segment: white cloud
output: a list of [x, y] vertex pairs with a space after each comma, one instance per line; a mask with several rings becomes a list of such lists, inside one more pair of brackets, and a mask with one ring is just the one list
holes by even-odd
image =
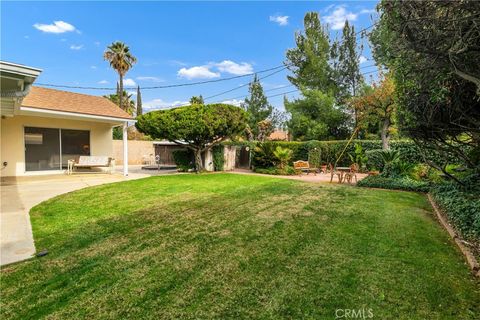
[[339, 30], [343, 28], [346, 20], [353, 21], [357, 20], [358, 14], [353, 13], [346, 10], [345, 6], [336, 6], [332, 13], [329, 15], [324, 16], [324, 19], [326, 23], [328, 23], [333, 30]]
[[278, 23], [278, 25], [283, 26], [289, 25], [288, 24], [288, 22], [289, 16], [285, 16], [275, 15], [274, 16], [270, 16], [269, 19], [272, 22]]
[[368, 59], [366, 57], [362, 56], [360, 56], [359, 59], [359, 63], [362, 64], [366, 62], [367, 62]]
[[63, 21], [54, 21], [53, 24], [43, 24], [37, 23], [32, 26], [43, 32], [49, 33], [53, 33], [57, 34], [62, 33], [75, 31], [76, 29], [73, 25]]
[[135, 78], [138, 80], [141, 81], [160, 82], [164, 82], [164, 80], [160, 78], [151, 76], [140, 76]]
[[229, 73], [235, 75], [243, 75], [253, 73], [253, 68], [251, 64], [243, 62], [239, 64], [234, 62], [230, 60], [225, 60], [219, 63], [214, 63], [214, 66], [216, 66], [220, 72], [224, 72]]
[[137, 86], [136, 82], [132, 79], [130, 78], [128, 78], [123, 80], [123, 85], [128, 87], [132, 87]]
[[27, 35], [24, 36], [25, 39], [29, 39], [29, 36]]
[[95, 70], [96, 68], [97, 70], [97, 66], [93, 65], [91, 66], [90, 67], [90, 68]]
[[190, 104], [189, 103], [188, 101], [178, 101], [168, 102], [163, 100], [163, 99], [158, 98], [143, 103], [142, 106], [145, 111], [150, 111], [163, 109], [167, 109], [181, 106], [186, 105]]
[[188, 78], [186, 79], [205, 78], [215, 78], [220, 77], [220, 73], [211, 71], [208, 66], [194, 66], [196, 67], [186, 68], [181, 68], [177, 73], [179, 77]]
[[128, 93], [126, 94], [134, 96], [137, 95], [137, 91], [136, 90], [134, 91], [135, 90], [131, 90], [126, 92]]
[[73, 45], [73, 43], [70, 47], [71, 50], [81, 50], [83, 47], [83, 45]]
[[233, 105], [236, 106], [241, 106], [242, 103], [244, 103], [244, 100], [243, 100], [231, 99], [233, 100], [228, 100], [222, 101], [222, 103], [227, 104]]
[[100, 43], [99, 41], [95, 41], [94, 43], [97, 47], [98, 45], [99, 47]]
[[63, 38], [61, 39], [60, 40], [60, 41], [65, 42], [68, 40], [64, 38]]
[[97, 83], [99, 84], [106, 84], [110, 83], [106, 80], [102, 80]]

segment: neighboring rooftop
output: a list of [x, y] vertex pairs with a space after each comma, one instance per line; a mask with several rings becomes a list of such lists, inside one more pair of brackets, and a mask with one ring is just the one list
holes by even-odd
[[102, 97], [70, 92], [47, 88], [33, 86], [28, 94], [23, 100], [22, 107], [28, 107], [32, 108], [56, 111], [73, 113], [100, 116], [127, 119], [133, 119], [130, 115], [121, 109], [115, 104], [106, 98]]
[[286, 131], [280, 130], [276, 130], [272, 132], [268, 138], [268, 140], [277, 140], [288, 141], [289, 139], [288, 132]]

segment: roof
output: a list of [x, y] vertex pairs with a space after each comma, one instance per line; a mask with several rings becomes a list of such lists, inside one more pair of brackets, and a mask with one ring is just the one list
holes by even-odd
[[0, 61], [0, 71], [3, 72], [11, 73], [20, 75], [25, 76], [36, 78], [42, 71], [41, 69], [36, 68], [20, 64], [18, 64], [6, 61]]
[[130, 115], [121, 109], [115, 104], [106, 98], [98, 96], [89, 95], [58, 90], [54, 89], [38, 87], [32, 86], [30, 92], [22, 101], [22, 107], [27, 107], [31, 108], [55, 111], [98, 116], [128, 119], [133, 119]]
[[284, 140], [288, 141], [289, 137], [288, 136], [288, 132], [286, 131], [280, 130], [276, 130], [272, 132], [268, 138], [270, 140]]

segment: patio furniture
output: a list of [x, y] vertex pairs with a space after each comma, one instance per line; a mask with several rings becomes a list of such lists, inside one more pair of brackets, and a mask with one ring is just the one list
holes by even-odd
[[325, 173], [325, 175], [328, 171], [328, 169], [329, 169], [327, 164], [323, 165], [321, 165], [319, 170], [320, 172], [321, 173]]
[[312, 172], [315, 176], [317, 172], [317, 168], [311, 168], [309, 162], [307, 161], [300, 160], [298, 161], [293, 162], [294, 169], [297, 174], [301, 175], [303, 171], [304, 172], [307, 172], [307, 175]]
[[100, 168], [104, 167], [109, 169], [110, 174], [113, 172], [114, 160], [113, 158], [105, 156], [79, 156], [78, 162], [73, 159], [69, 160], [67, 168], [67, 174], [72, 174], [76, 168], [86, 168], [90, 169], [95, 168]]
[[359, 168], [358, 164], [355, 163], [350, 166], [350, 171], [344, 173], [344, 181], [351, 183], [353, 179], [354, 177], [355, 179], [355, 183], [357, 182], [357, 178], [356, 174], [359, 170]]
[[343, 167], [335, 167], [331, 164], [328, 164], [331, 176], [330, 182], [332, 182], [335, 175], [338, 177], [339, 183], [342, 183], [343, 177], [343, 171], [337, 169], [341, 168]]

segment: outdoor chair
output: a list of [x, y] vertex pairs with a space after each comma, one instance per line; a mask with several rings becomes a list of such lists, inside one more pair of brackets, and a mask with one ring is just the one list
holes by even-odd
[[359, 168], [358, 164], [355, 163], [350, 166], [350, 171], [345, 173], [344, 178], [345, 181], [349, 183], [351, 183], [353, 179], [354, 177], [355, 179], [355, 183], [357, 182], [357, 178], [356, 174], [359, 170]]

